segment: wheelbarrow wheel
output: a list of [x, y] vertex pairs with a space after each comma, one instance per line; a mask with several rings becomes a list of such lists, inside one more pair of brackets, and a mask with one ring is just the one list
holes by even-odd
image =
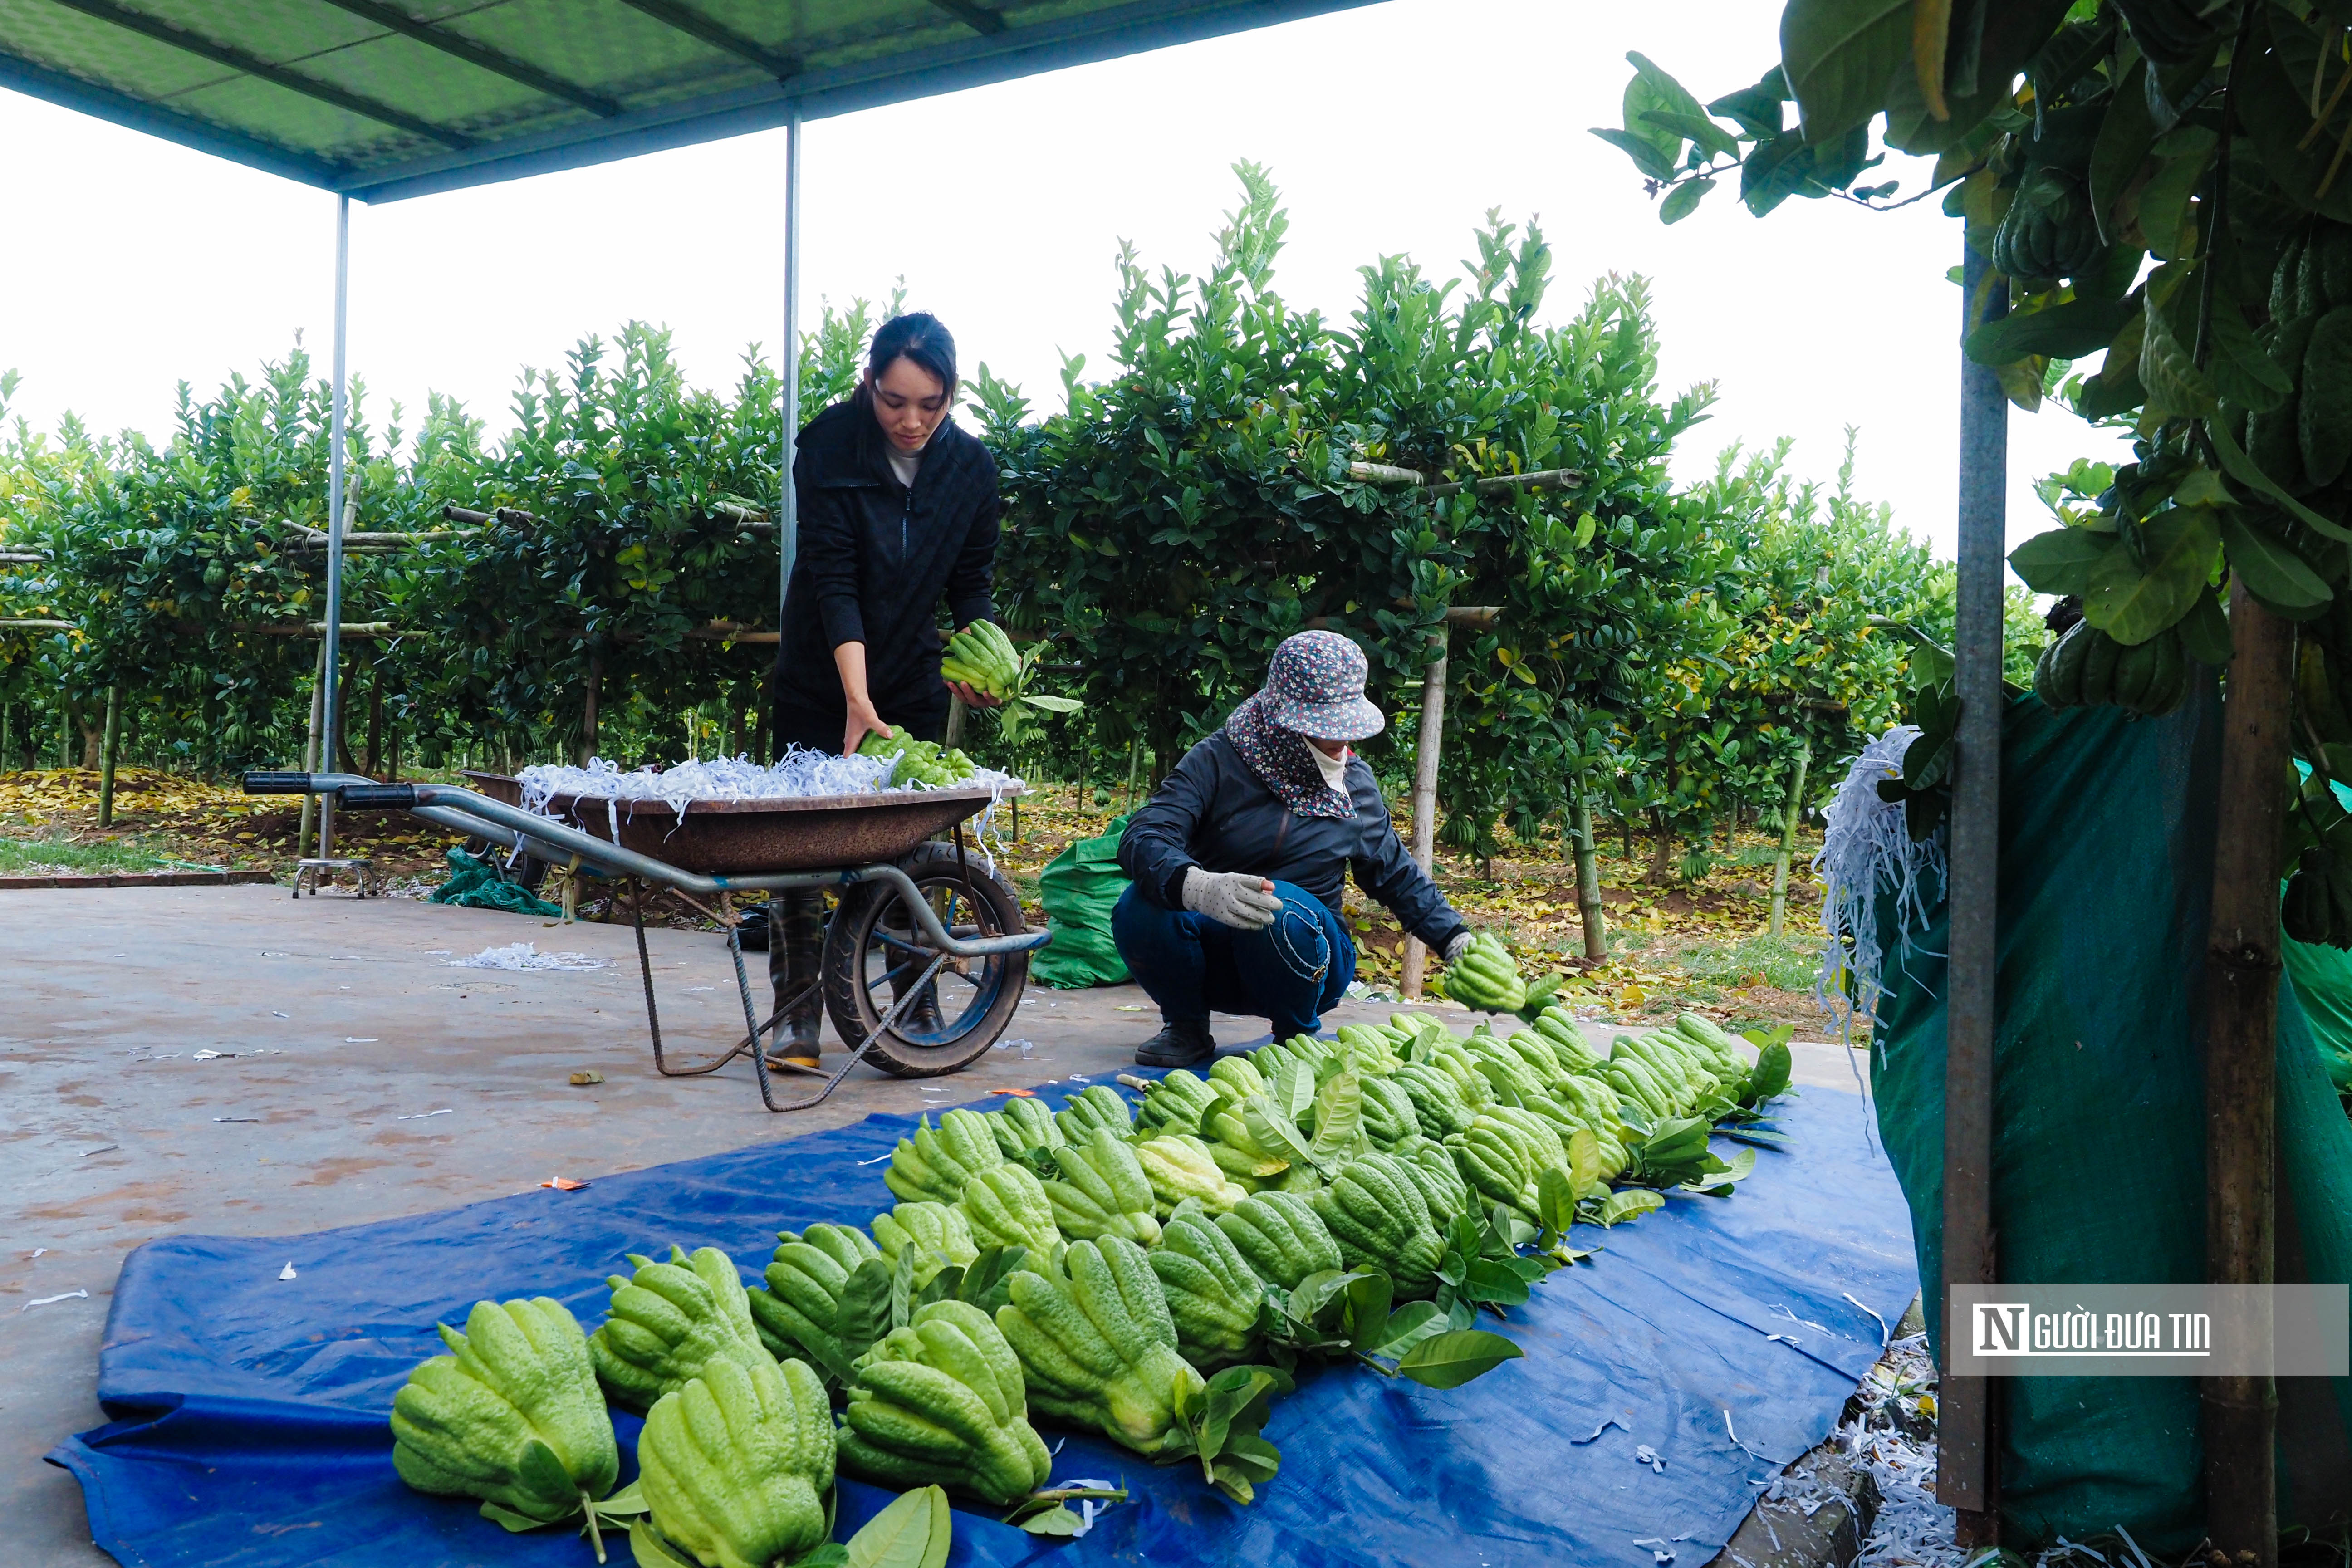
[[[886, 1074], [922, 1079], [960, 1070], [986, 1053], [1013, 1016], [1026, 984], [1027, 952], [947, 962], [923, 997], [911, 1001], [892, 1027], [877, 1037], [865, 1058]], [[826, 1009], [841, 1039], [853, 1051], [874, 1033], [900, 994], [927, 969], [938, 951], [923, 942], [895, 886], [864, 882], [846, 890], [829, 924], [824, 952], [824, 981]], [[944, 926], [960, 937], [1001, 935], [1024, 929], [1015, 889], [974, 857], [961, 864], [953, 846], [931, 842], [898, 862]]]

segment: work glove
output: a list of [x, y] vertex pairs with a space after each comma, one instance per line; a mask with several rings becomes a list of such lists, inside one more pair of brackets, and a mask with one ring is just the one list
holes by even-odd
[[1465, 927], [1448, 940], [1442, 950], [1441, 957], [1449, 964], [1454, 963], [1466, 952], [1474, 940], [1474, 932]]
[[1239, 931], [1257, 931], [1271, 925], [1282, 905], [1267, 879], [1246, 873], [1211, 873], [1194, 866], [1186, 872], [1181, 888], [1181, 900], [1187, 910]]

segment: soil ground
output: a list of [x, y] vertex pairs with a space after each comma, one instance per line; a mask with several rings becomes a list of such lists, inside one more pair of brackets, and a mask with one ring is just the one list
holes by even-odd
[[[1821, 889], [1809, 866], [1820, 835], [1801, 830], [1790, 870], [1783, 935], [1768, 934], [1776, 840], [1750, 832], [1718, 840], [1706, 860], [1658, 877], [1650, 839], [1601, 834], [1596, 847], [1610, 955], [1597, 963], [1585, 960], [1572, 859], [1556, 834], [1486, 863], [1440, 849], [1436, 876], [1466, 918], [1502, 934], [1530, 979], [1559, 972], [1573, 1006], [1652, 1021], [1694, 1007], [1738, 1028], [1785, 1023], [1811, 1037], [1840, 1028], [1814, 998]], [[270, 869], [290, 881], [300, 807], [291, 797], [246, 797], [232, 785], [142, 768], [118, 773], [115, 818], [110, 829], [98, 828], [99, 776], [89, 769], [0, 773], [0, 873], [52, 865], [124, 871], [144, 865]], [[1020, 807], [1016, 838], [1008, 815], [998, 862], [1019, 888], [1033, 921], [1042, 919], [1037, 873], [1073, 840], [1102, 834], [1122, 807], [1113, 794], [1042, 784]], [[452, 836], [401, 813], [342, 812], [337, 819], [338, 853], [367, 857], [393, 891], [417, 896], [444, 879]], [[1360, 977], [1371, 991], [1395, 995], [1405, 935], [1391, 916], [1350, 888], [1348, 906], [1360, 951]], [[689, 928], [705, 922], [688, 909], [663, 905], [662, 922]], [[604, 911], [593, 899], [583, 909], [591, 919]]]

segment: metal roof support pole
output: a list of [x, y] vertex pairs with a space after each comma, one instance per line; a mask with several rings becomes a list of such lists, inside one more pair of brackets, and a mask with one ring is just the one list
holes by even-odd
[[[1950, 1286], [1997, 1282], [1991, 1163], [1995, 1103], [1995, 1008], [2007, 446], [2007, 400], [1992, 369], [1964, 360], [1961, 378], [1955, 683], [1960, 705], [1949, 854], [1949, 954], [1941, 1236], [1943, 1333], [1947, 1364], [1939, 1398], [1938, 1501], [1957, 1510], [1956, 1532], [1969, 1547], [1997, 1544], [1999, 1449], [1991, 1379], [1949, 1374], [1950, 1348], [1967, 1329], [1951, 1316]], [[2008, 283], [1973, 247], [1966, 247], [1963, 264], [1964, 330], [2006, 314]]]
[[[327, 583], [322, 635], [322, 744], [328, 767], [332, 771], [340, 713], [340, 644], [346, 480], [348, 266], [351, 200], [348, 195], [337, 195], [332, 327]], [[319, 857], [332, 858], [333, 821], [331, 800], [322, 800]]]
[[784, 272], [782, 356], [781, 361], [782, 401], [781, 483], [779, 513], [780, 566], [778, 628], [779, 654], [782, 658], [786, 632], [784, 605], [796, 558], [797, 518], [793, 468], [800, 416], [800, 367], [797, 319], [801, 280], [802, 174], [803, 119], [796, 105], [786, 123]]

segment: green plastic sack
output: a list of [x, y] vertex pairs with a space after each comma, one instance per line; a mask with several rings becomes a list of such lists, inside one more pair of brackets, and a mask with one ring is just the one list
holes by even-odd
[[1054, 937], [1049, 945], [1031, 959], [1031, 977], [1052, 988], [1076, 989], [1124, 984], [1131, 977], [1117, 950], [1111, 932], [1111, 910], [1130, 881], [1118, 863], [1117, 851], [1129, 816], [1115, 818], [1100, 837], [1071, 842], [1041, 873], [1041, 900]]
[[560, 919], [563, 911], [561, 907], [540, 899], [519, 885], [505, 880], [494, 865], [452, 846], [446, 853], [451, 878], [428, 895], [428, 901], [467, 908], [497, 910], [513, 913]]
[[[2282, 957], [2301, 1003], [2324, 1068], [2338, 1096], [2352, 1101], [2352, 952], [2283, 938]], [[2332, 785], [2338, 801], [2352, 811], [2352, 788], [2339, 782]], [[2297, 758], [2297, 769], [2306, 779], [2310, 769]]]
[[[2028, 696], [2003, 713], [1993, 1204], [2000, 1279], [2021, 1282], [2188, 1282], [2202, 1279], [2206, 1194], [2201, 1063], [2194, 1024], [2202, 980], [2219, 762], [2219, 703], [2210, 679], [2179, 713], [2132, 722], [2114, 708], [2051, 711]], [[2193, 1378], [2004, 1378], [2000, 1497], [2004, 1544], [2029, 1551], [2125, 1527], [2151, 1552], [2183, 1553], [2203, 1537], [2198, 1385]], [[1903, 953], [1882, 919], [1887, 965], [1871, 1058], [1878, 1126], [1910, 1207], [1922, 1280], [1939, 1278], [1948, 939], [1942, 909]], [[2279, 1280], [2352, 1281], [2352, 1130], [2323, 1069], [2299, 984], [2320, 976], [2304, 954], [2281, 987], [2278, 1026]], [[2280, 1521], [2321, 1528], [2352, 1499], [2352, 1380], [2281, 1379], [2279, 1441]], [[2310, 999], [2331, 1029], [2345, 1016], [2345, 955], [2325, 952], [2329, 976]], [[1929, 1290], [1923, 1304], [1939, 1347], [1943, 1305]]]

